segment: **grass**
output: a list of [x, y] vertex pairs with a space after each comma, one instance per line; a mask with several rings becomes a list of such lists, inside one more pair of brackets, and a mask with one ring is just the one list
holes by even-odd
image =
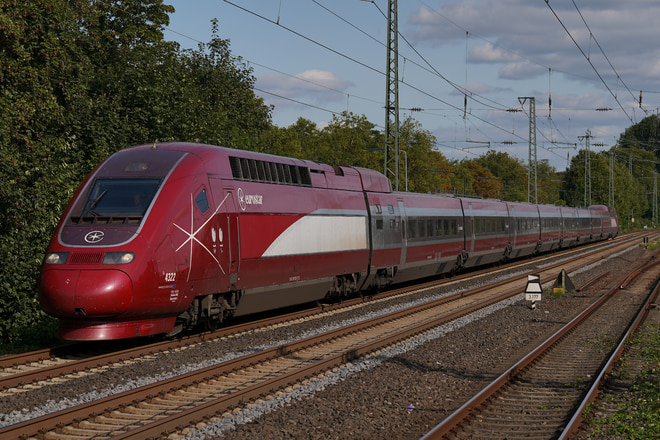
[[593, 437], [606, 436], [613, 436], [624, 439], [655, 439], [660, 438], [660, 325], [650, 325], [645, 327], [645, 331], [638, 333], [630, 343], [632, 349], [636, 351], [635, 356], [644, 359], [644, 368], [635, 377], [630, 388], [625, 393], [617, 394], [604, 394], [601, 399], [616, 403], [616, 411], [603, 418], [595, 418], [592, 406], [586, 419], [592, 431], [589, 435]]
[[660, 248], [660, 239], [655, 239], [657, 240], [650, 241], [647, 243], [643, 243], [639, 245], [643, 247], [643, 248], [651, 250], [658, 250], [656, 249]]

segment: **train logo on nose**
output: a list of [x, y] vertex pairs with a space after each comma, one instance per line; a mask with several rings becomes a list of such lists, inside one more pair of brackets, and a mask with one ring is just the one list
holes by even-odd
[[104, 237], [104, 232], [100, 231], [91, 231], [85, 235], [84, 239], [87, 243], [94, 244], [100, 242]]

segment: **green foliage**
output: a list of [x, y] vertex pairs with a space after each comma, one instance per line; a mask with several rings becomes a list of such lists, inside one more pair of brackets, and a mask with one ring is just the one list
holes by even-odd
[[639, 149], [654, 152], [657, 156], [660, 145], [660, 133], [659, 128], [660, 120], [657, 115], [651, 115], [641, 120], [640, 122], [629, 127], [619, 137], [618, 145], [624, 148], [630, 148]]
[[381, 168], [374, 159], [374, 155], [367, 149], [384, 145], [384, 139], [380, 133], [374, 129], [375, 125], [367, 120], [365, 116], [359, 116], [345, 112], [339, 117], [335, 115], [330, 123], [319, 132], [319, 139], [314, 159], [334, 166], [344, 165], [348, 164], [361, 167]]
[[[257, 151], [323, 162], [332, 165], [349, 165], [382, 171], [384, 166], [384, 135], [365, 117], [345, 112], [340, 115], [335, 115], [330, 123], [322, 129], [318, 129], [313, 122], [302, 118], [287, 128], [272, 128], [263, 135]], [[434, 150], [435, 138], [428, 132], [422, 130], [418, 122], [409, 117], [400, 124], [400, 190], [405, 190], [407, 176], [409, 191], [422, 192], [435, 191], [444, 184], [441, 175], [432, 172], [432, 170], [447, 167], [447, 161], [442, 154]]]
[[503, 181], [495, 177], [492, 172], [475, 161], [466, 161], [464, 165], [468, 172], [473, 178], [471, 186], [474, 193], [483, 198], [502, 198], [504, 187]]
[[503, 194], [502, 199], [510, 201], [527, 201], [527, 170], [520, 160], [512, 157], [507, 152], [498, 152], [494, 150], [489, 150], [486, 154], [474, 160], [476, 163], [489, 170], [495, 178], [501, 179], [503, 183]]
[[[447, 175], [433, 171], [449, 168], [448, 160], [439, 152], [434, 149], [437, 139], [428, 131], [423, 129], [420, 123], [409, 116], [401, 122], [400, 133], [400, 148], [406, 150], [407, 158], [408, 191], [421, 193], [445, 191], [444, 185], [448, 183]], [[401, 189], [405, 189], [405, 157], [401, 154]], [[383, 168], [383, 156], [379, 155], [381, 159], [378, 169]]]
[[624, 230], [631, 230], [635, 227], [642, 227], [652, 216], [652, 211], [651, 199], [647, 196], [653, 194], [653, 178], [655, 159], [653, 153], [637, 148], [628, 148], [616, 145], [611, 151], [602, 153], [590, 152], [591, 188], [591, 200], [585, 202], [585, 168], [586, 150], [582, 150], [572, 158], [570, 167], [566, 171], [563, 182], [564, 197], [568, 206], [582, 206], [592, 204], [600, 204], [609, 205], [610, 165], [610, 155], [614, 155], [615, 159], [613, 163], [614, 169], [613, 173], [614, 203], [620, 223]]
[[25, 331], [48, 318], [39, 309], [37, 298], [39, 270], [44, 253], [59, 218], [78, 185], [94, 166], [111, 154], [124, 147], [156, 140], [195, 140], [241, 148], [250, 148], [257, 144], [260, 136], [270, 129], [270, 110], [253, 92], [254, 78], [250, 69], [230, 53], [228, 41], [217, 37], [217, 23], [212, 23], [213, 37], [210, 43], [192, 51], [180, 51], [177, 44], [163, 41], [163, 30], [173, 9], [161, 0], [148, 0], [69, 2], [65, 0], [38, 0], [27, 2], [4, 1], [0, 9], [0, 222], [0, 261], [5, 269], [0, 275], [0, 340], [6, 346], [24, 339]]
[[42, 317], [36, 298], [38, 272], [43, 253], [60, 213], [72, 195], [71, 182], [79, 180], [75, 168], [78, 157], [72, 146], [74, 139], [71, 129], [71, 122], [83, 92], [80, 78], [86, 64], [86, 58], [76, 43], [78, 10], [69, 7], [68, 2], [57, 0], [44, 0], [31, 2], [5, 2], [0, 15], [0, 76], [2, 80], [0, 90], [0, 184], [0, 263], [4, 269], [0, 276], [0, 340], [6, 342], [12, 340], [20, 329], [38, 322]]

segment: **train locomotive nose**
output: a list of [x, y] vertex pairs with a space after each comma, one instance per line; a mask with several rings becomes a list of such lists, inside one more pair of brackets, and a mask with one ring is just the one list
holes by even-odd
[[131, 304], [132, 294], [132, 284], [128, 275], [122, 271], [113, 269], [103, 270], [72, 270], [50, 269], [42, 273], [39, 289], [39, 297], [42, 307], [48, 314], [60, 318], [95, 318], [116, 316], [126, 311]]

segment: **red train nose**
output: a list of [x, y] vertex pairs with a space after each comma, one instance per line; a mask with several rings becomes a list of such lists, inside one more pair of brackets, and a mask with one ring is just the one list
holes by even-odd
[[39, 296], [42, 307], [47, 313], [60, 318], [83, 317], [94, 318], [116, 316], [126, 311], [131, 304], [132, 294], [132, 284], [128, 274], [118, 270], [71, 270], [51, 269], [43, 272], [40, 281]]

